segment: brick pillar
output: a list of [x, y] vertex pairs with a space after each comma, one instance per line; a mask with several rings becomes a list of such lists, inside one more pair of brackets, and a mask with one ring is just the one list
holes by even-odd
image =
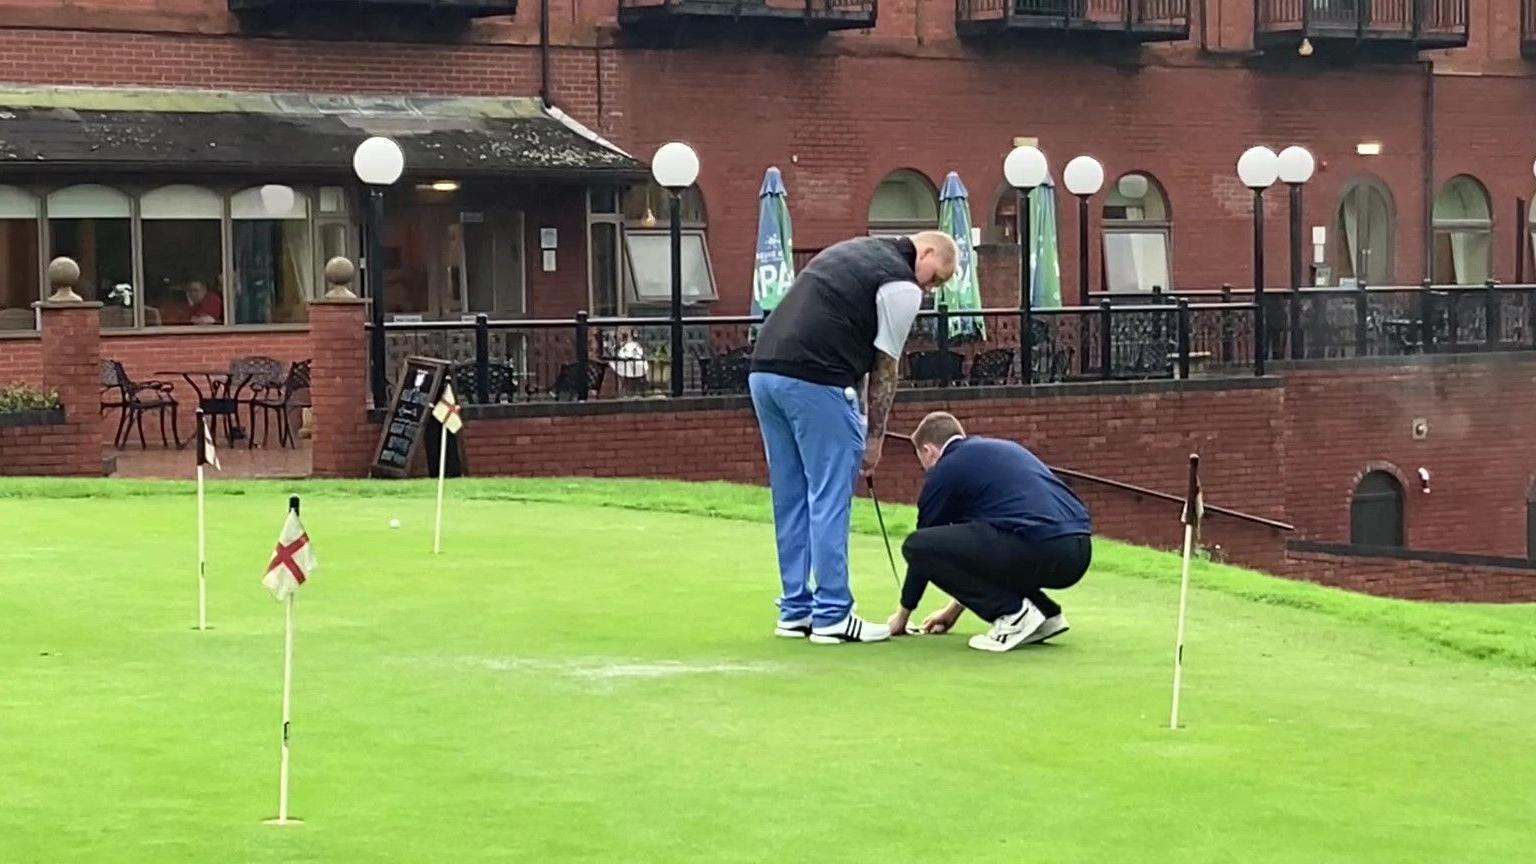
[[312, 460], [313, 475], [323, 477], [366, 477], [380, 429], [367, 418], [369, 391], [366, 320], [368, 305], [348, 288], [356, 272], [353, 264], [344, 258], [334, 258], [326, 264], [325, 276], [330, 288], [324, 298], [309, 302], [311, 357], [311, 397], [313, 405]]
[[40, 311], [42, 376], [44, 386], [57, 392], [65, 415], [65, 424], [50, 436], [51, 454], [45, 473], [66, 476], [102, 476], [104, 472], [99, 413], [101, 384], [100, 361], [100, 302], [84, 302], [74, 290], [81, 272], [75, 261], [59, 257], [50, 263], [47, 274], [53, 291], [47, 300], [32, 304]]

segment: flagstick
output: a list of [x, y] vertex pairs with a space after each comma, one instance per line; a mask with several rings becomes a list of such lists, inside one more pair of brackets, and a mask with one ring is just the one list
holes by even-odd
[[281, 825], [288, 824], [289, 777], [290, 747], [289, 737], [291, 717], [291, 699], [294, 645], [294, 613], [295, 593], [290, 593], [285, 602], [286, 614], [282, 716], [282, 736], [280, 778], [280, 800], [277, 824]]
[[1203, 502], [1198, 479], [1199, 455], [1191, 454], [1189, 458], [1189, 472], [1183, 519], [1184, 525], [1184, 535], [1179, 602], [1176, 632], [1173, 690], [1170, 729], [1178, 728], [1183, 669], [1182, 656], [1185, 639], [1186, 616], [1191, 564], [1196, 536], [1203, 510]]
[[206, 630], [206, 542], [205, 519], [205, 470], [203, 464], [196, 466], [197, 495], [198, 595], [198, 631]]
[[1178, 725], [1183, 666], [1181, 661], [1185, 638], [1185, 628], [1187, 601], [1194, 533], [1194, 524], [1185, 524], [1182, 569], [1178, 614], [1174, 671], [1172, 708], [1170, 728], [1177, 729]]
[[434, 537], [434, 554], [440, 553], [442, 522], [442, 514], [446, 468], [446, 455], [447, 443], [450, 432], [444, 427], [440, 427], [440, 445], [439, 468], [436, 509], [436, 521]]

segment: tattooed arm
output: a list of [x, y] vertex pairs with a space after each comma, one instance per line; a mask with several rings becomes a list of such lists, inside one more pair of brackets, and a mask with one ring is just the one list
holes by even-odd
[[868, 421], [866, 448], [862, 466], [863, 472], [867, 475], [873, 471], [880, 460], [883, 450], [883, 442], [898, 382], [898, 360], [881, 352], [876, 352], [876, 362], [868, 380], [868, 400], [866, 404]]

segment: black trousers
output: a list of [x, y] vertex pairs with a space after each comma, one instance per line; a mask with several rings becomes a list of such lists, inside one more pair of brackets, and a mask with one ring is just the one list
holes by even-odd
[[1017, 611], [1026, 598], [1048, 617], [1059, 614], [1062, 608], [1041, 589], [1064, 589], [1073, 586], [1083, 577], [1091, 562], [1091, 538], [1086, 535], [1075, 535], [1034, 543], [979, 521], [920, 529], [906, 537], [901, 550], [909, 566], [902, 594], [902, 606], [914, 610], [928, 582], [933, 584], [987, 622]]

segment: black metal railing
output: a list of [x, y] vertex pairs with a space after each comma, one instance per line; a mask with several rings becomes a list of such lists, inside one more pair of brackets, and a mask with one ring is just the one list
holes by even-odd
[[632, 19], [636, 16], [657, 13], [682, 16], [694, 15], [743, 19], [802, 19], [807, 21], [846, 22], [861, 24], [873, 24], [877, 8], [877, 0], [619, 0], [620, 19]]
[[1033, 29], [1086, 29], [1134, 32], [1147, 29], [1188, 32], [1189, 0], [957, 0], [956, 13], [958, 22], [964, 24], [995, 22]]
[[[1536, 350], [1536, 285], [1501, 285], [1490, 281], [1482, 285], [1434, 285], [1339, 288], [1268, 289], [1264, 292], [1265, 324], [1262, 352], [1266, 358], [1301, 360], [1484, 351]], [[1214, 300], [1223, 305], [1253, 301], [1252, 289], [1223, 289], [1144, 294], [1097, 294], [1114, 305], [1169, 304], [1180, 298], [1197, 303]], [[1251, 329], [1223, 323], [1219, 332], [1203, 332], [1197, 318], [1194, 339], [1197, 356], [1216, 350], [1215, 357], [1252, 357], [1257, 349]]]
[[[690, 396], [746, 394], [752, 344], [763, 318], [747, 316], [682, 317], [683, 363], [671, 362], [672, 324], [668, 318], [592, 318], [582, 312], [571, 319], [421, 322], [386, 323], [384, 367], [391, 381], [408, 356], [422, 356], [445, 361], [458, 398], [467, 403], [492, 404], [663, 397], [672, 393], [674, 375], [681, 376], [681, 392]], [[1192, 303], [1170, 299], [1156, 308], [1106, 302], [1096, 306], [1024, 311], [1016, 308], [950, 312], [946, 306], [920, 313], [899, 368], [905, 386], [946, 388], [1187, 377], [1192, 366], [1228, 367], [1236, 375], [1252, 369], [1251, 335], [1254, 306], [1250, 303]], [[1029, 338], [1021, 342], [1019, 335], [1027, 321]]]
[[1357, 38], [1398, 35], [1407, 38], [1435, 37], [1457, 37], [1465, 41], [1469, 28], [1469, 0], [1257, 0], [1257, 26], [1260, 32], [1301, 32], [1318, 36], [1354, 34]]
[[[377, 10], [381, 15], [389, 12], [416, 11], [475, 17], [516, 14], [519, 0], [350, 0], [349, 5], [356, 11]], [[258, 11], [292, 11], [296, 9], [312, 8], [317, 10], [330, 8], [339, 5], [333, 0], [228, 0], [228, 8], [233, 12]]]

